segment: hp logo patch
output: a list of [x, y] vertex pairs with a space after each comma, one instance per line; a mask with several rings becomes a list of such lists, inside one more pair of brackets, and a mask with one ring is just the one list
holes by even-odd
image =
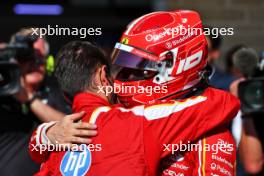
[[60, 171], [63, 176], [84, 176], [88, 171], [91, 165], [91, 153], [87, 146], [84, 144], [82, 144], [81, 147], [82, 150], [80, 151], [68, 151], [65, 153], [60, 165]]

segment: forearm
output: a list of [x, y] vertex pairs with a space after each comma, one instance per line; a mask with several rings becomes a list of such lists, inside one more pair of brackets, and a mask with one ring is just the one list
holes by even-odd
[[45, 104], [38, 99], [36, 99], [31, 103], [30, 107], [33, 113], [38, 117], [40, 121], [45, 122], [54, 121], [58, 121], [62, 119], [65, 115], [65, 114], [57, 110], [46, 104]]
[[[40, 163], [44, 162], [47, 158], [49, 156], [49, 152], [48, 147], [52, 145], [60, 144], [61, 145], [65, 145], [65, 147], [69, 147], [73, 144], [82, 143], [87, 143], [87, 144], [91, 143], [91, 137], [95, 136], [98, 133], [94, 130], [96, 129], [96, 125], [84, 123], [75, 123], [74, 121], [80, 120], [85, 113], [81, 112], [64, 117], [61, 121], [57, 122], [55, 121], [39, 125], [37, 129], [33, 134], [30, 141], [29, 148], [29, 153], [31, 157], [35, 162]], [[50, 147], [54, 149], [54, 146]]]
[[46, 136], [46, 130], [55, 124], [55, 122], [50, 122], [48, 123], [44, 123], [38, 126], [38, 127], [33, 133], [30, 140], [29, 147], [29, 153], [33, 161], [40, 163], [44, 162], [47, 158], [49, 154], [49, 152], [47, 149], [47, 145], [50, 144], [51, 144], [49, 140]]
[[263, 166], [263, 154], [261, 141], [259, 139], [255, 130], [254, 125], [251, 119], [248, 119], [244, 124], [244, 128], [243, 128], [241, 141], [240, 148], [240, 156], [246, 171], [251, 174], [255, 174], [261, 171]]

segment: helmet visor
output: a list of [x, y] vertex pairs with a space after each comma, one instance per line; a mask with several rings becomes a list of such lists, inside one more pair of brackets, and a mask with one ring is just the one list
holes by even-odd
[[[153, 59], [153, 60], [157, 58], [157, 56], [135, 48], [130, 46], [117, 43], [114, 50], [112, 54], [112, 62], [114, 66], [114, 70], [115, 79], [125, 81], [131, 81], [148, 79], [154, 77], [158, 72], [157, 62], [150, 60], [149, 59]], [[147, 60], [144, 56], [148, 57], [148, 58]]]
[[147, 70], [154, 71], [158, 71], [157, 62], [155, 61], [158, 57], [158, 56], [145, 52], [147, 51], [140, 50], [131, 46], [126, 45], [119, 43], [117, 43], [114, 50], [112, 54], [112, 63], [119, 66], [135, 69]]

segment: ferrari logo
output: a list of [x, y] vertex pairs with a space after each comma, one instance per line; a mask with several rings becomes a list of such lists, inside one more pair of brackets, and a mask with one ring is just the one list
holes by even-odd
[[128, 44], [129, 41], [128, 38], [123, 38], [121, 42], [123, 44]]

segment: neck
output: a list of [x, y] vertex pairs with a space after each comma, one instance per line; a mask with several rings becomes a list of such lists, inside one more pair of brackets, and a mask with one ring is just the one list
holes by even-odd
[[86, 92], [100, 97], [107, 101], [108, 103], [109, 101], [105, 94], [98, 91], [96, 92], [88, 90]]

